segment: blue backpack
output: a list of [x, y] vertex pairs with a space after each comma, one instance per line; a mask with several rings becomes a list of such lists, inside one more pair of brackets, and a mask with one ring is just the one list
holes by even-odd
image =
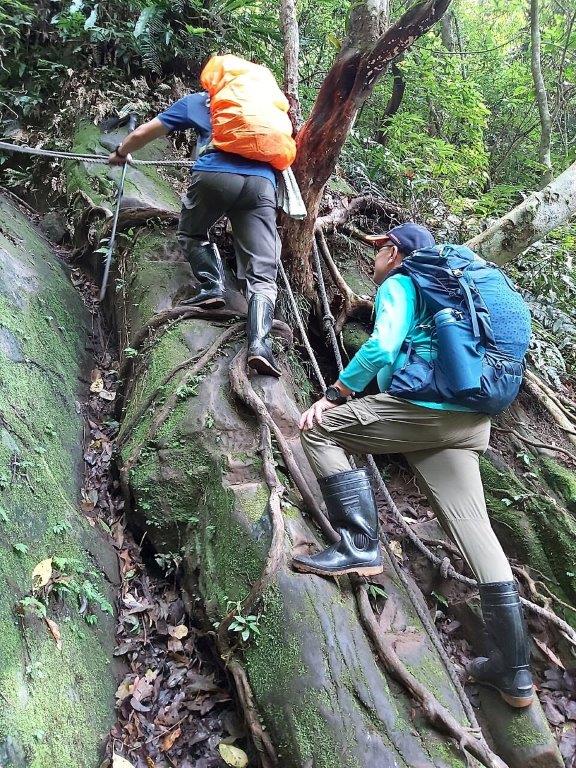
[[522, 380], [525, 356], [531, 336], [530, 314], [527, 305], [508, 279], [497, 266], [482, 259], [465, 246], [445, 244], [415, 251], [405, 258], [399, 271], [409, 275], [417, 286], [418, 292], [433, 320], [432, 332], [436, 334], [438, 354], [434, 361], [426, 361], [412, 350], [410, 339], [405, 342], [406, 362], [394, 375], [387, 391], [392, 395], [411, 400], [445, 402], [466, 406], [475, 411], [492, 415], [504, 410], [517, 396]]

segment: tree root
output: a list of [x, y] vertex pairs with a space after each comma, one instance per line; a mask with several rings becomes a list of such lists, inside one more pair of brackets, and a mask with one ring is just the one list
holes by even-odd
[[[226, 309], [214, 310], [205, 310], [195, 307], [177, 306], [154, 315], [150, 321], [139, 330], [129, 342], [129, 346], [136, 351], [140, 350], [145, 341], [151, 338], [153, 332], [163, 326], [170, 328], [176, 323], [189, 318], [197, 318], [211, 320], [237, 320], [240, 316], [236, 313]], [[121, 363], [119, 371], [119, 379], [125, 381], [131, 374], [134, 357], [125, 357]]]
[[510, 428], [499, 427], [492, 424], [492, 430], [510, 434], [511, 434], [522, 442], [536, 448], [546, 449], [550, 451], [559, 452], [565, 454], [570, 459], [574, 459], [574, 454], [571, 452], [561, 447], [550, 444], [538, 442], [524, 436], [514, 429]]
[[409, 218], [406, 212], [398, 205], [389, 201], [369, 195], [364, 195], [352, 199], [346, 207], [335, 208], [331, 210], [329, 214], [317, 218], [316, 223], [316, 231], [321, 229], [327, 232], [333, 231], [339, 227], [345, 225], [351, 216], [365, 210], [371, 209], [403, 219]]
[[219, 349], [243, 327], [244, 323], [235, 323], [224, 331], [205, 353], [198, 353], [194, 356], [185, 360], [170, 371], [156, 388], [150, 394], [127, 425], [123, 424], [121, 436], [117, 439], [117, 450], [121, 450], [129, 438], [131, 432], [162, 391], [181, 370], [189, 368], [189, 370], [180, 382], [180, 386], [184, 385], [205, 365], [209, 362]]
[[[260, 758], [262, 768], [278, 768], [279, 764], [275, 749], [269, 734], [263, 728], [246, 672], [239, 660], [233, 654], [228, 657], [227, 666], [234, 679], [237, 691], [251, 736]], [[227, 640], [220, 648], [221, 653], [225, 656], [232, 652]]]
[[338, 334], [342, 329], [347, 319], [355, 315], [361, 311], [367, 312], [371, 314], [373, 309], [373, 302], [371, 298], [357, 295], [351, 289], [343, 278], [330, 253], [324, 233], [321, 228], [318, 228], [316, 234], [318, 245], [333, 281], [336, 287], [343, 297], [344, 302], [344, 306], [335, 323], [335, 330]]
[[566, 434], [569, 441], [576, 446], [576, 425], [573, 419], [555, 397], [551, 390], [534, 374], [526, 370], [524, 382], [527, 390], [548, 412], [552, 417], [555, 422]]
[[373, 643], [379, 658], [392, 676], [409, 691], [422, 708], [427, 718], [434, 726], [453, 737], [458, 743], [460, 748], [468, 752], [488, 768], [507, 768], [506, 764], [494, 753], [490, 750], [483, 737], [480, 729], [475, 727], [471, 729], [463, 727], [453, 716], [407, 669], [394, 650], [392, 643], [381, 632], [371, 607], [365, 585], [357, 578], [353, 578], [353, 584], [360, 617], [366, 631]]
[[[141, 454], [143, 447], [152, 441], [159, 430], [172, 412], [178, 401], [178, 388], [176, 388], [157, 412], [153, 418], [145, 436], [129, 457], [122, 465], [120, 471], [127, 484], [130, 469], [136, 464]], [[238, 331], [241, 324], [236, 323], [225, 330], [187, 371], [180, 381], [179, 386], [184, 386], [205, 366], [212, 360], [226, 342]], [[168, 375], [168, 380], [172, 379], [177, 370], [181, 370], [185, 366], [181, 365]]]
[[[284, 542], [285, 534], [284, 518], [280, 506], [280, 498], [284, 490], [275, 471], [273, 459], [270, 426], [262, 419], [262, 409], [267, 409], [252, 387], [246, 374], [247, 356], [246, 347], [235, 356], [230, 366], [229, 375], [233, 393], [254, 412], [260, 426], [260, 441], [259, 452], [263, 461], [263, 470], [265, 479], [270, 491], [269, 506], [272, 523], [272, 539], [265, 567], [259, 579], [253, 585], [248, 596], [242, 602], [242, 613], [250, 610], [272, 582], [275, 573], [285, 562]], [[225, 636], [229, 626], [237, 611], [231, 611], [221, 622], [218, 631], [219, 636]]]
[[[443, 577], [450, 578], [471, 587], [477, 587], [477, 581], [458, 573], [450, 562], [446, 563], [447, 558], [442, 558], [434, 554], [424, 543], [410, 527], [403, 518], [393, 501], [391, 505], [386, 496], [387, 505], [394, 516], [396, 521], [401, 527], [409, 539], [420, 552], [432, 563], [443, 570]], [[531, 612], [539, 616], [555, 626], [572, 645], [576, 648], [576, 632], [571, 626], [552, 611], [520, 596], [521, 603]], [[378, 487], [382, 490], [377, 476]]]

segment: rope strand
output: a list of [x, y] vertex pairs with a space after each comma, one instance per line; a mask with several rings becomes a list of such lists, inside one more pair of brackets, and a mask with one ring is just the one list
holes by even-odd
[[[108, 164], [108, 155], [76, 153], [45, 149], [13, 144], [5, 142], [0, 142], [0, 150], [18, 153], [41, 156], [50, 157], [57, 159], [76, 160], [82, 162], [102, 164]], [[128, 154], [126, 164], [134, 167], [141, 166], [155, 165], [164, 166], [172, 165], [177, 166], [193, 166], [195, 161], [189, 160], [174, 159], [170, 160], [138, 160]]]

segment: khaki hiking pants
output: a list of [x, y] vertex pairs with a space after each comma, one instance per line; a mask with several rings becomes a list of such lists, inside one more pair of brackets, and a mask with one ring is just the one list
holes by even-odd
[[436, 410], [419, 406], [384, 393], [353, 400], [323, 413], [322, 425], [301, 433], [303, 448], [317, 477], [325, 477], [352, 469], [345, 453], [360, 454], [377, 454], [400, 453], [405, 455], [443, 528], [456, 544], [479, 582], [486, 583], [514, 580], [510, 566], [488, 518], [479, 468], [479, 456], [487, 449], [490, 435], [490, 418], [476, 413]]

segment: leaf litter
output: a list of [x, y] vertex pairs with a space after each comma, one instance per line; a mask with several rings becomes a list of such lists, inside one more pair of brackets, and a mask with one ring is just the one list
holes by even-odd
[[[109, 735], [105, 759], [100, 768], [223, 768], [227, 765], [248, 765], [245, 751], [231, 744], [237, 740], [246, 747], [246, 733], [243, 722], [236, 709], [231, 686], [206, 633], [192, 622], [185, 609], [176, 574], [164, 575], [154, 566], [148, 567], [130, 530], [126, 527], [124, 501], [119, 482], [113, 471], [114, 442], [120, 426], [114, 415], [119, 363], [101, 324], [96, 297], [99, 290], [79, 269], [72, 269], [72, 282], [80, 291], [93, 318], [93, 344], [96, 360], [86, 387], [86, 398], [83, 406], [87, 424], [84, 453], [85, 475], [81, 496], [81, 507], [91, 525], [102, 529], [110, 538], [118, 556], [121, 583], [117, 603], [117, 643], [114, 654], [122, 670], [116, 693], [116, 722]], [[33, 577], [40, 583], [46, 579], [51, 563], [45, 561], [37, 565]], [[56, 643], [60, 642], [58, 626], [47, 621], [47, 625]], [[232, 754], [238, 762], [228, 762]]]

